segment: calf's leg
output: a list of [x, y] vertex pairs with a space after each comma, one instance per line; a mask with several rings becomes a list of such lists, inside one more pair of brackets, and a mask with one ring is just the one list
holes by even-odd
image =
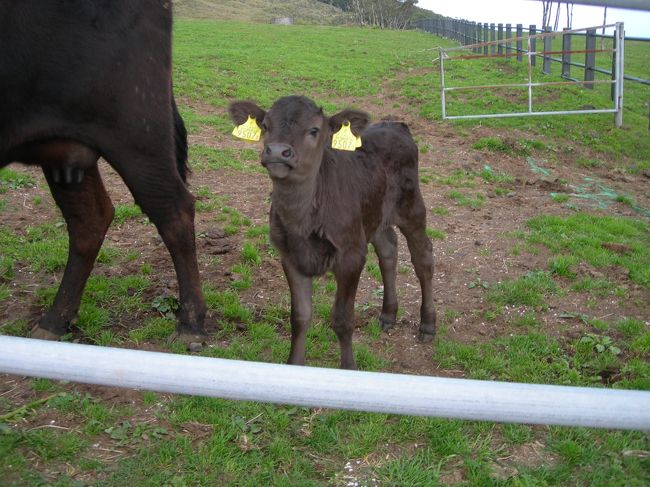
[[332, 326], [339, 340], [341, 355], [340, 368], [355, 370], [356, 368], [352, 347], [352, 337], [354, 329], [354, 305], [359, 279], [365, 263], [365, 254], [357, 254], [353, 251], [341, 252], [341, 256], [334, 268], [334, 272], [337, 283], [337, 289], [332, 314]]
[[371, 241], [377, 254], [384, 288], [382, 311], [380, 317], [380, 323], [382, 330], [387, 330], [391, 328], [395, 325], [398, 305], [396, 286], [397, 246], [397, 237], [393, 229], [390, 227], [377, 233]]
[[68, 258], [63, 277], [52, 307], [46, 312], [32, 333], [33, 338], [56, 340], [68, 331], [68, 327], [77, 314], [83, 290], [114, 214], [113, 206], [101, 180], [97, 164], [87, 169], [81, 182], [68, 184], [54, 181], [55, 176], [52, 170], [44, 168], [44, 173], [55, 201], [61, 210], [67, 225], [69, 236], [69, 247]]
[[288, 363], [292, 365], [305, 365], [305, 349], [306, 335], [310, 325], [312, 314], [312, 279], [299, 272], [288, 259], [282, 258], [282, 265], [290, 288], [291, 298], [291, 346]]
[[433, 299], [432, 281], [434, 264], [431, 241], [426, 235], [426, 209], [421, 197], [418, 193], [413, 202], [398, 211], [399, 215], [398, 226], [406, 238], [413, 265], [420, 284], [422, 296], [421, 309], [421, 320], [419, 328], [419, 339], [423, 342], [431, 341], [436, 331], [436, 314]]

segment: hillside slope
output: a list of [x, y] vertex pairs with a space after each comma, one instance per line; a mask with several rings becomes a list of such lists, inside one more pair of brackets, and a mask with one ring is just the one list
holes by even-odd
[[335, 25], [347, 23], [350, 15], [335, 7], [313, 0], [224, 0], [220, 1], [206, 0], [175, 0], [174, 5], [175, 16], [183, 18], [205, 18], [221, 20], [232, 20], [268, 23], [279, 17], [292, 17], [295, 23], [302, 24], [318, 24]]

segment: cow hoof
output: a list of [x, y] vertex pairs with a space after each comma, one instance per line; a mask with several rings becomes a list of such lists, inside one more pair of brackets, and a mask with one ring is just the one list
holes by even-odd
[[432, 341], [435, 335], [429, 333], [419, 332], [418, 336], [418, 340], [422, 343], [428, 343]]
[[181, 343], [185, 345], [187, 350], [191, 352], [200, 352], [207, 343], [207, 335], [203, 334], [189, 333], [182, 333], [174, 332], [170, 337], [168, 341], [169, 344], [176, 342]]
[[395, 326], [395, 321], [391, 321], [385, 320], [380, 318], [380, 322], [381, 330], [383, 331], [387, 331], [391, 329]]
[[40, 339], [40, 340], [57, 341], [60, 339], [60, 335], [54, 333], [46, 329], [36, 326], [31, 333], [31, 338]]

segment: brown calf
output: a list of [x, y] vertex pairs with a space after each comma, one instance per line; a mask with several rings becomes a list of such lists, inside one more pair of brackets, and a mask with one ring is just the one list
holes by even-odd
[[[245, 123], [249, 116], [254, 118], [262, 131], [264, 145], [260, 162], [268, 171], [273, 183], [270, 229], [271, 240], [280, 251], [283, 268], [290, 287], [292, 338], [289, 364], [305, 364], [305, 339], [312, 315], [312, 278], [332, 269], [336, 278], [337, 288], [331, 323], [341, 345], [341, 368], [355, 369], [352, 347], [354, 302], [359, 279], [365, 263], [368, 243], [372, 243], [377, 254], [384, 284], [384, 297], [380, 320], [383, 330], [395, 325], [397, 309], [396, 276], [397, 238], [392, 225], [397, 226], [406, 238], [422, 293], [420, 339], [428, 342], [435, 333], [435, 313], [432, 294], [433, 259], [431, 242], [426, 235], [426, 210], [418, 185], [418, 151], [406, 125], [401, 123], [383, 122], [368, 126], [368, 116], [362, 112], [347, 109], [329, 118], [309, 98], [290, 96], [276, 101], [268, 112], [249, 102], [234, 102], [229, 109], [232, 119], [238, 124]], [[351, 152], [331, 149], [332, 134], [337, 132], [344, 123], [350, 123], [353, 133], [361, 134], [362, 146]]]

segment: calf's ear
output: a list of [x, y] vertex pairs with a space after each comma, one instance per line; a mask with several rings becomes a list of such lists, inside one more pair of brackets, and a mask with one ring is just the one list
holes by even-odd
[[253, 117], [256, 121], [258, 126], [261, 126], [263, 120], [267, 112], [257, 106], [254, 102], [248, 101], [237, 101], [231, 103], [228, 109], [231, 119], [238, 125], [245, 123], [249, 117]]
[[354, 135], [359, 136], [365, 129], [369, 123], [369, 117], [367, 113], [358, 110], [346, 109], [336, 114], [329, 118], [329, 124], [333, 133], [338, 132], [344, 123], [349, 122], [352, 131]]

